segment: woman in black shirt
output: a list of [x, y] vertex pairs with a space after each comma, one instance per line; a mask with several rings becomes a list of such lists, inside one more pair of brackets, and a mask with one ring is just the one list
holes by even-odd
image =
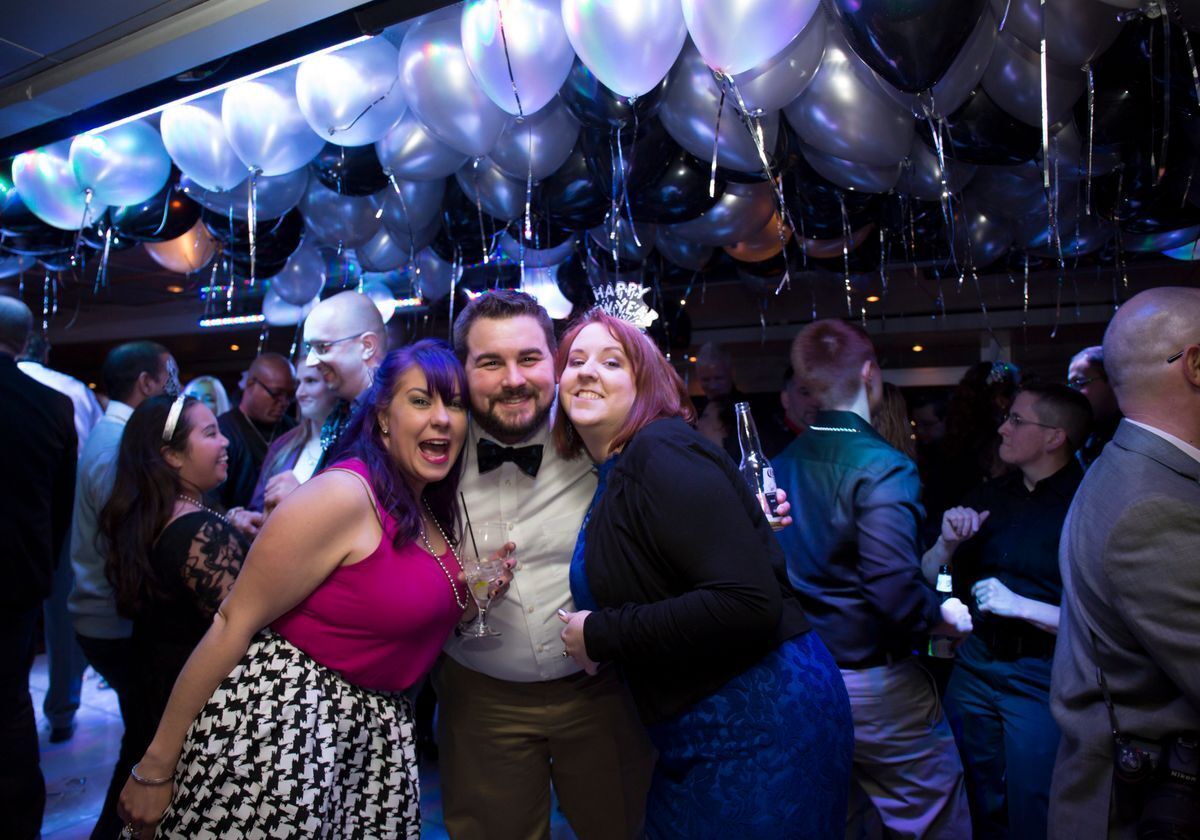
[[113, 586], [119, 612], [133, 620], [132, 646], [139, 708], [125, 719], [138, 721], [136, 731], [125, 734], [137, 745], [129, 753], [139, 756], [150, 742], [177, 677], [235, 580], [249, 545], [223, 515], [205, 506], [203, 496], [226, 479], [228, 440], [220, 433], [214, 413], [202, 401], [182, 396], [149, 398], [133, 412], [123, 434], [116, 465], [113, 491], [100, 517], [100, 529], [108, 544], [106, 572]]
[[567, 458], [587, 452], [598, 464], [600, 481], [571, 565], [572, 594], [580, 612], [565, 615], [564, 650], [591, 671], [609, 660], [621, 666], [659, 755], [646, 813], [648, 837], [830, 837], [844, 832], [853, 745], [849, 702], [836, 664], [812, 631], [787, 583], [781, 551], [757, 501], [725, 453], [687, 425], [695, 416], [681, 380], [651, 342], [629, 324], [594, 310], [566, 332], [557, 356], [560, 408], [554, 426], [555, 443]]

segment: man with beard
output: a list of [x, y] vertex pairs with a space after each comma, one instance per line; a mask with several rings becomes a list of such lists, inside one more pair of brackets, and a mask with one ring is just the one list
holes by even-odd
[[[338, 396], [339, 400], [323, 425], [320, 434], [322, 453], [316, 472], [325, 466], [330, 451], [348, 424], [356, 400], [372, 384], [374, 372], [382, 362], [387, 352], [387, 334], [380, 312], [370, 298], [358, 292], [348, 291], [337, 294], [318, 303], [305, 320], [303, 349], [307, 356], [305, 363], [320, 372], [328, 388]], [[291, 470], [285, 470], [268, 480], [264, 493], [264, 510], [268, 513], [284, 498], [298, 487], [299, 483]]]
[[487, 621], [503, 635], [484, 640], [452, 639], [433, 677], [440, 704], [438, 731], [446, 827], [455, 840], [549, 838], [551, 783], [576, 834], [590, 838], [627, 838], [639, 834], [654, 756], [623, 685], [611, 668], [590, 677], [562, 652], [560, 610], [574, 611], [567, 575], [579, 528], [597, 484], [590, 460], [563, 461], [550, 442], [550, 422], [555, 393], [553, 353], [556, 342], [551, 319], [533, 297], [520, 292], [496, 289], [471, 302], [454, 323], [454, 346], [467, 371], [472, 413], [471, 435], [465, 450], [461, 487], [471, 521], [509, 521], [520, 569], [506, 598], [491, 608]]

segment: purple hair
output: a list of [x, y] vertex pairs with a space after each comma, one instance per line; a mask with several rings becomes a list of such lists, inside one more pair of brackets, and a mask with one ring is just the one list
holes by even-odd
[[[467, 382], [465, 370], [447, 343], [436, 339], [426, 339], [390, 351], [376, 371], [372, 385], [356, 402], [350, 423], [341, 437], [334, 457], [328, 463], [357, 457], [367, 465], [372, 487], [380, 503], [393, 518], [397, 526], [394, 545], [398, 548], [419, 537], [422, 528], [420, 504], [389, 455], [381, 435], [377, 417], [386, 412], [392, 401], [401, 378], [413, 366], [419, 367], [425, 375], [430, 392], [438, 394], [446, 404], [456, 398], [467, 400]], [[437, 520], [446, 531], [451, 542], [457, 545], [459, 507], [457, 493], [462, 461], [461, 454], [445, 479], [428, 485], [423, 494]]]

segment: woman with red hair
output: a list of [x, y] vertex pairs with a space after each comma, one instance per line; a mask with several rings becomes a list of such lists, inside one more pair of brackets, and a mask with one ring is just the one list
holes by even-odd
[[782, 554], [759, 504], [727, 455], [689, 426], [695, 412], [679, 377], [650, 341], [629, 324], [594, 310], [568, 329], [556, 353], [560, 407], [553, 430], [555, 444], [567, 458], [588, 454], [598, 465], [599, 483], [571, 564], [571, 588], [578, 612], [563, 614], [565, 651], [591, 672], [610, 662], [622, 669], [659, 756], [646, 813], [647, 837], [830, 837], [844, 832], [853, 743], [849, 701], [837, 667], [809, 625], [787, 581]]

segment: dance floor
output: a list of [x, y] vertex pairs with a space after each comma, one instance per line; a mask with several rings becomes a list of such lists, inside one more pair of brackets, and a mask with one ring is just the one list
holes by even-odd
[[[42, 835], [43, 840], [86, 840], [99, 812], [117, 754], [122, 728], [114, 692], [104, 687], [96, 674], [89, 669], [85, 675], [80, 708], [76, 717], [76, 732], [69, 741], [52, 745], [48, 739], [49, 729], [41, 710], [47, 683], [45, 656], [39, 656], [35, 662], [30, 682], [38, 722], [42, 769], [47, 782], [47, 802]], [[448, 836], [442, 823], [440, 785], [436, 764], [423, 764], [421, 768], [423, 828], [422, 837], [428, 840], [442, 840]], [[551, 840], [574, 840], [574, 836], [557, 807], [552, 810]]]

